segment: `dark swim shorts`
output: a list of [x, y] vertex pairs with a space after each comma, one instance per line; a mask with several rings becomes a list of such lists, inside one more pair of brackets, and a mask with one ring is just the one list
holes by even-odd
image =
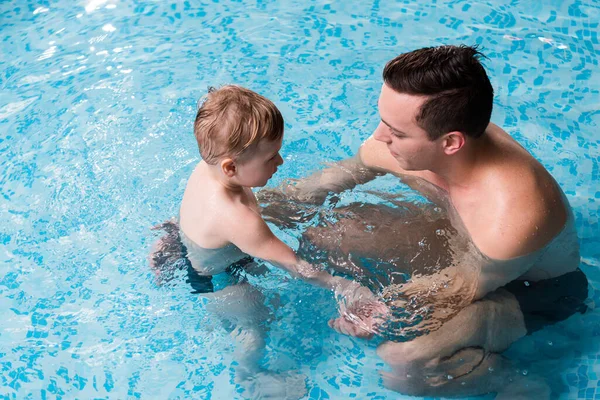
[[[187, 257], [185, 257], [185, 261], [187, 268], [187, 278], [186, 282], [195, 290], [190, 293], [195, 294], [211, 293], [215, 291], [214, 282], [215, 277], [208, 275], [201, 275], [192, 267], [191, 263]], [[227, 267], [226, 271], [216, 276], [220, 276], [226, 274], [227, 281], [232, 284], [239, 282], [242, 278], [241, 274], [243, 273], [245, 267], [249, 264], [255, 262], [252, 257], [248, 256], [243, 258]]]
[[509, 283], [504, 288], [515, 296], [519, 304], [524, 317], [527, 333], [530, 334], [547, 326], [566, 319], [576, 313], [583, 313], [588, 309], [584, 303], [588, 296], [588, 281], [584, 273], [579, 268], [574, 271], [554, 278], [537, 281], [517, 280]]
[[153, 230], [163, 230], [167, 233], [161, 237], [156, 244], [156, 248], [150, 256], [150, 264], [156, 275], [157, 284], [161, 286], [167, 284], [175, 279], [178, 275], [177, 271], [187, 271], [187, 278], [186, 283], [189, 283], [194, 290], [193, 294], [209, 293], [219, 290], [228, 285], [238, 283], [244, 279], [243, 271], [247, 265], [254, 262], [253, 258], [249, 256], [241, 259], [229, 266], [223, 273], [214, 276], [204, 276], [197, 273], [192, 266], [190, 261], [187, 256], [188, 252], [186, 247], [181, 241], [179, 225], [175, 222], [171, 221], [167, 221], [154, 227]]

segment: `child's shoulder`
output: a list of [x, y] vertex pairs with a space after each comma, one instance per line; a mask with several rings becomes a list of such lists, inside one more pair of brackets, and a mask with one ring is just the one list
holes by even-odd
[[220, 242], [226, 239], [255, 230], [264, 223], [254, 197], [252, 193], [231, 193], [218, 187], [209, 186], [200, 191], [194, 190], [186, 191], [180, 210], [180, 222], [185, 228], [186, 233], [190, 233], [194, 236], [209, 236]]
[[226, 206], [226, 212], [222, 213], [224, 217], [231, 222], [232, 227], [236, 229], [255, 229], [257, 224], [262, 224], [264, 223], [254, 195], [250, 192], [241, 194], [231, 201]]

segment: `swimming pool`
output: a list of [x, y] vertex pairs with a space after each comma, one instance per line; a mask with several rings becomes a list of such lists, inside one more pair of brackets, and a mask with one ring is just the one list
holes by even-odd
[[[574, 208], [582, 246], [582, 267], [594, 288], [600, 285], [600, 198], [600, 152], [596, 133], [600, 120], [599, 38], [600, 5], [593, 1], [433, 1], [426, 5], [409, 2], [241, 1], [196, 3], [192, 2], [88, 0], [0, 4], [0, 86], [1, 231], [0, 316], [0, 396], [8, 398], [243, 398], [231, 381], [232, 343], [224, 329], [204, 311], [204, 304], [185, 287], [156, 288], [145, 258], [154, 237], [148, 227], [176, 214], [185, 182], [199, 155], [191, 132], [196, 103], [208, 86], [234, 82], [248, 86], [275, 101], [286, 119], [285, 162], [273, 183], [287, 177], [302, 177], [325, 162], [350, 156], [378, 124], [376, 105], [383, 64], [402, 51], [445, 43], [480, 43], [489, 59], [486, 63], [496, 93], [493, 120], [510, 132], [549, 169], [566, 192]], [[306, 375], [310, 399], [366, 399], [405, 398], [380, 386], [376, 370], [382, 368], [373, 343], [336, 335], [325, 323], [335, 312], [330, 295], [296, 281], [270, 278], [259, 283], [276, 307], [268, 344], [267, 365], [274, 369], [298, 371]], [[556, 388], [564, 399], [599, 398], [600, 348], [600, 315], [595, 309], [519, 341], [509, 352], [512, 357], [545, 369], [555, 378]], [[600, 300], [599, 291], [591, 290], [590, 306]], [[296, 246], [295, 238], [282, 232], [289, 245]]]

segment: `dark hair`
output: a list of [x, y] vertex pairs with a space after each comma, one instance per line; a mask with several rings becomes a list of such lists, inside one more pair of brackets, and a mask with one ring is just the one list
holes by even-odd
[[396, 92], [414, 95], [421, 95], [429, 97], [422, 105], [419, 113], [416, 117], [417, 124], [427, 132], [430, 139], [434, 140], [449, 132], [460, 131], [470, 137], [477, 138], [483, 134], [490, 121], [493, 103], [493, 89], [480, 59], [485, 57], [476, 46], [458, 46], [447, 45], [443, 46], [424, 48], [402, 54], [387, 63], [383, 72], [384, 82]]

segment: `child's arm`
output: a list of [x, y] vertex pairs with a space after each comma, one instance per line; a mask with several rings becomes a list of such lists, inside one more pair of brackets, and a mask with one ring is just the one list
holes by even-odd
[[298, 258], [293, 250], [275, 236], [261, 217], [250, 210], [244, 210], [238, 217], [236, 223], [229, 224], [229, 240], [246, 254], [269, 262], [280, 268], [285, 270], [293, 276], [325, 288], [340, 290], [339, 286], [347, 286], [351, 281], [338, 277], [334, 277], [328, 273]]
[[372, 336], [376, 326], [383, 322], [382, 316], [389, 312], [387, 306], [379, 300], [375, 296], [370, 290], [356, 282], [343, 278], [334, 276], [298, 258], [292, 249], [275, 236], [261, 217], [257, 214], [248, 209], [235, 217], [237, 223], [228, 224], [230, 241], [248, 255], [265, 260], [285, 270], [292, 275], [313, 284], [335, 291], [336, 297], [342, 298], [341, 307], [342, 317], [330, 322], [330, 326], [342, 333], [368, 338]]

